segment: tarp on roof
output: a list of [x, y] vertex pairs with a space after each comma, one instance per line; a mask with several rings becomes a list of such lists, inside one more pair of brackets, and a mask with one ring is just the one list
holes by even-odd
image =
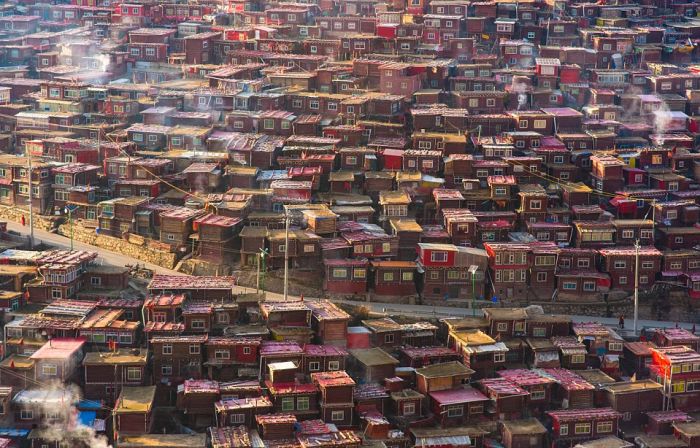
[[95, 421], [96, 417], [96, 411], [80, 411], [78, 414], [78, 420], [81, 425], [88, 427], [92, 427]]
[[455, 436], [447, 436], [425, 437], [420, 437], [416, 439], [415, 447], [429, 447], [462, 446], [471, 446], [471, 441], [468, 435], [457, 435]]

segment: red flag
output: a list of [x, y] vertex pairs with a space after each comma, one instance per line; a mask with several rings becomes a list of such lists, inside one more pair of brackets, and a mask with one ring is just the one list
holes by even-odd
[[13, 358], [10, 362], [9, 366], [12, 370], [13, 369], [15, 368], [15, 364]]

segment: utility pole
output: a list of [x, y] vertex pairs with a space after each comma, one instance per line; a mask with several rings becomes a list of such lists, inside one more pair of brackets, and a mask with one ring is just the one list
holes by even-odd
[[256, 294], [259, 293], [260, 285], [260, 261], [261, 255], [262, 254], [258, 253], [256, 259], [257, 257], [257, 263], [256, 282]]
[[633, 331], [635, 336], [637, 334], [638, 324], [638, 304], [639, 282], [639, 258], [640, 242], [638, 238], [635, 242], [635, 272], [634, 295], [634, 312]]
[[283, 296], [285, 303], [288, 298], [288, 279], [289, 257], [289, 227], [290, 223], [289, 216], [287, 210], [285, 210], [285, 243], [284, 264], [285, 262], [284, 271], [284, 288]]
[[73, 241], [74, 243], [73, 224], [72, 209], [69, 207], [67, 207], [68, 211], [69, 222], [70, 230], [70, 248], [71, 252], [72, 252], [74, 248]]
[[28, 177], [29, 209], [29, 218], [30, 234], [29, 245], [31, 251], [34, 247], [34, 237], [33, 214], [33, 195], [32, 172], [32, 162], [31, 155], [27, 148], [28, 164]]
[[260, 290], [264, 290], [264, 283], [266, 268], [265, 258], [268, 254], [267, 249], [261, 247], [257, 255], [257, 274], [256, 289], [256, 293], [259, 293]]

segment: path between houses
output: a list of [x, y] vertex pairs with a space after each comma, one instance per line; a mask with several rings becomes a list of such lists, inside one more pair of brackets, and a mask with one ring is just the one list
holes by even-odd
[[[463, 308], [417, 305], [372, 303], [344, 300], [336, 300], [336, 302], [365, 306], [374, 312], [392, 314], [401, 314], [414, 315], [420, 318], [466, 317], [472, 315], [472, 310]], [[139, 263], [159, 274], [183, 275], [182, 273], [148, 263], [94, 246], [76, 241], [74, 241], [74, 248], [80, 250], [88, 250], [98, 252], [98, 262], [119, 266]], [[42, 241], [63, 249], [70, 249], [70, 239], [60, 235], [35, 228], [35, 238], [36, 242]], [[653, 321], [644, 319], [639, 321], [639, 329], [646, 327], [673, 327], [677, 324], [682, 327], [690, 329], [694, 326], [692, 322]], [[573, 322], [583, 322], [596, 321], [611, 327], [617, 327], [619, 319], [585, 316], [572, 316]], [[29, 228], [18, 223], [7, 221], [8, 230], [27, 235]], [[632, 319], [628, 317], [626, 321], [626, 329], [622, 334], [631, 333]], [[252, 292], [252, 288], [235, 287], [235, 292]], [[267, 297], [282, 298], [282, 294], [267, 292]], [[320, 300], [317, 298], [305, 297], [305, 300]], [[700, 330], [700, 322], [696, 322], [697, 329]], [[477, 314], [481, 314], [479, 309]]]

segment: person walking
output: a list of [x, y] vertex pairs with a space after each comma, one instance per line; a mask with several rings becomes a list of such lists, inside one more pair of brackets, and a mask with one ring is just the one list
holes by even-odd
[[619, 320], [619, 327], [620, 329], [624, 329], [625, 327], [625, 320], [624, 315], [620, 315]]

